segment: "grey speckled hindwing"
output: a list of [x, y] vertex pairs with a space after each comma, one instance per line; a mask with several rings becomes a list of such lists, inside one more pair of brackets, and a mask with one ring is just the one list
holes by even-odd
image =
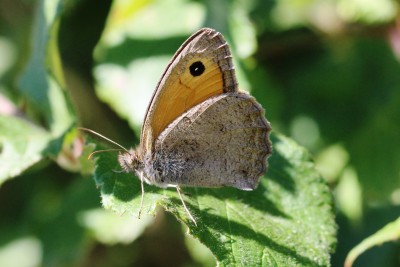
[[267, 163], [266, 159], [271, 153], [271, 144], [269, 138], [270, 126], [264, 116], [264, 111], [254, 98], [244, 93], [227, 93], [222, 95], [210, 98], [192, 108], [179, 117], [164, 130], [157, 139], [151, 165], [155, 184], [160, 186], [175, 185], [206, 187], [230, 186], [245, 190], [251, 190], [257, 187], [260, 178], [267, 169]]

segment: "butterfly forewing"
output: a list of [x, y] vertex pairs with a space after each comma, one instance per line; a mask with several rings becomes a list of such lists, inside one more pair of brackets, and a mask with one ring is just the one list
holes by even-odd
[[229, 47], [221, 34], [211, 29], [201, 29], [190, 37], [179, 49], [166, 69], [158, 85], [147, 110], [145, 121], [142, 129], [141, 144], [143, 154], [152, 153], [155, 140], [163, 130], [179, 116], [194, 106], [201, 103], [211, 97], [228, 92], [235, 92], [238, 90]]

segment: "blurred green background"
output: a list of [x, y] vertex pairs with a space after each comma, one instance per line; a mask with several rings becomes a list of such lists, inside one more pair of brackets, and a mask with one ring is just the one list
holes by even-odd
[[[339, 229], [337, 248], [332, 258], [332, 266], [342, 266], [348, 252], [364, 239], [400, 216], [400, 27], [399, 2], [394, 0], [286, 0], [276, 1], [254, 0], [197, 0], [140, 0], [122, 1], [69, 0], [63, 2], [61, 15], [57, 17], [59, 47], [67, 89], [79, 124], [97, 131], [125, 146], [137, 144], [139, 130], [148, 101], [161, 74], [174, 52], [189, 35], [201, 27], [212, 27], [223, 33], [231, 45], [241, 89], [250, 91], [263, 106], [274, 130], [291, 137], [311, 152], [318, 168], [329, 184], [334, 195]], [[173, 217], [161, 211], [155, 219], [138, 220], [126, 215], [122, 217], [105, 211], [101, 207], [99, 193], [89, 175], [82, 175], [72, 159], [43, 160], [23, 174], [2, 184], [0, 188], [0, 266], [214, 266], [214, 260], [205, 248], [185, 235], [181, 226]], [[36, 124], [46, 127], [43, 119], [24, 97], [20, 77], [31, 55], [37, 53], [32, 45], [33, 31], [41, 1], [21, 1], [0, 0], [0, 114], [28, 117]], [[370, 249], [358, 258], [354, 266], [400, 266], [400, 242], [395, 241]]]

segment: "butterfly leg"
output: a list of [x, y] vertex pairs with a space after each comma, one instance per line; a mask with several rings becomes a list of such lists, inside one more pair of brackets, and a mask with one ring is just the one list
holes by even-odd
[[189, 216], [190, 218], [197, 227], [197, 225], [196, 220], [194, 218], [187, 207], [184, 201], [182, 196], [180, 187], [178, 186], [176, 186], [177, 191], [183, 205], [185, 210]]
[[141, 214], [143, 206], [144, 196], [144, 187], [143, 174], [141, 171], [140, 175], [141, 187], [141, 199], [140, 206], [138, 214], [138, 218], [140, 219]]

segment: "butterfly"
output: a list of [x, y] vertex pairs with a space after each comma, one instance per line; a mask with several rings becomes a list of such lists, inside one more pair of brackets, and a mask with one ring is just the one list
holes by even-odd
[[210, 28], [203, 28], [196, 32], [185, 41], [177, 51], [168, 65], [158, 83], [148, 106], [141, 132], [140, 143], [137, 148], [119, 152], [118, 161], [123, 171], [136, 174], [140, 178], [142, 194], [139, 216], [143, 205], [144, 182], [163, 188], [175, 187], [186, 211], [195, 225], [196, 221], [185, 204], [181, 191], [181, 186], [198, 187], [218, 187], [229, 186], [244, 190], [252, 190], [257, 188], [260, 178], [268, 168], [267, 157], [273, 152], [269, 136], [271, 128], [264, 115], [264, 108], [249, 94], [239, 91], [231, 54], [228, 44], [220, 33]]

